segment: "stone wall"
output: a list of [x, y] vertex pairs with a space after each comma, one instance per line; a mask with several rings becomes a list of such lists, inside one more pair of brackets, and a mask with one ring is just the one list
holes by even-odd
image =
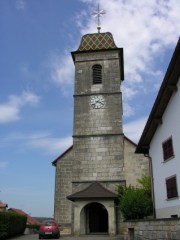
[[136, 221], [126, 222], [122, 223], [122, 226], [121, 226], [124, 231], [124, 235], [122, 239], [125, 240], [180, 240], [180, 218], [172, 219], [173, 218], [169, 219], [158, 219], [148, 220]]
[[149, 159], [142, 154], [135, 154], [136, 145], [130, 140], [126, 137], [124, 139], [124, 167], [126, 183], [127, 186], [131, 185], [134, 186], [138, 185], [137, 179], [140, 179], [143, 175], [147, 175], [148, 176], [150, 174], [149, 169]]
[[[75, 83], [74, 106], [74, 130], [73, 135], [77, 137], [104, 135], [112, 134], [116, 135], [118, 134], [122, 134], [122, 99], [120, 87], [121, 83], [120, 76], [120, 63], [119, 52], [117, 49], [116, 51], [112, 51], [89, 53], [79, 53], [75, 55]], [[102, 84], [92, 84], [93, 81], [92, 68], [94, 64], [100, 64], [102, 67]], [[99, 109], [94, 109], [91, 105], [91, 96], [103, 95], [104, 101], [104, 106]]]
[[56, 219], [63, 229], [66, 228], [71, 229], [71, 222], [72, 206], [72, 202], [68, 200], [67, 201], [67, 196], [71, 194], [72, 194], [72, 169], [73, 153], [73, 149], [70, 149], [62, 158], [57, 161], [56, 168], [55, 189], [55, 198], [54, 215], [55, 219]]
[[74, 99], [75, 110], [74, 111], [74, 136], [96, 135], [103, 134], [122, 134], [122, 125], [121, 114], [122, 116], [121, 107], [121, 94], [120, 92], [114, 93], [109, 93], [103, 94], [100, 92], [99, 94], [104, 97], [105, 104], [103, 108], [99, 109], [94, 109], [90, 104], [91, 99], [92, 95], [84, 95], [76, 96]]
[[108, 181], [115, 180], [124, 180], [123, 163], [123, 136], [122, 135], [118, 136], [105, 136], [99, 137], [79, 138], [75, 138], [73, 147], [74, 151], [73, 172], [73, 181], [97, 181], [110, 180]]
[[[100, 92], [105, 93], [120, 91], [120, 84], [121, 79], [120, 78], [121, 74], [120, 63], [122, 60], [119, 55], [119, 50], [117, 49], [118, 50], [104, 51], [99, 51], [95, 52], [87, 53], [86, 54], [82, 53], [75, 54], [75, 94], [81, 95], [84, 94]], [[100, 88], [95, 87], [92, 83], [93, 82], [92, 77], [92, 66], [95, 64], [100, 64], [102, 67], [102, 79], [103, 83]]]

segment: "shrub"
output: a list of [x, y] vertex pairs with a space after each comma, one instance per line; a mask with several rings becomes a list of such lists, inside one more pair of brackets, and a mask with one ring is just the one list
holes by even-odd
[[40, 226], [41, 225], [35, 224], [29, 224], [28, 223], [27, 228], [32, 229], [34, 229], [39, 230]]
[[150, 176], [144, 175], [139, 179], [137, 180], [140, 186], [140, 189], [141, 187], [150, 198], [151, 198], [151, 180]]
[[133, 219], [139, 219], [143, 218], [152, 214], [152, 208], [153, 210], [152, 204], [151, 193], [151, 189], [150, 178], [147, 176], [143, 176], [142, 178], [138, 180], [138, 181], [141, 186], [138, 188], [139, 187], [127, 186], [129, 187], [119, 185], [117, 191], [119, 198], [119, 205], [120, 209], [123, 214], [123, 215], [126, 220]]
[[9, 237], [15, 236], [16, 235], [23, 234], [26, 227], [26, 225], [27, 217], [23, 215], [18, 214], [13, 212], [9, 212], [5, 211], [6, 212], [0, 212], [0, 240], [5, 239]]
[[39, 231], [40, 225], [36, 224], [28, 224], [26, 227], [28, 230], [30, 234], [37, 234]]

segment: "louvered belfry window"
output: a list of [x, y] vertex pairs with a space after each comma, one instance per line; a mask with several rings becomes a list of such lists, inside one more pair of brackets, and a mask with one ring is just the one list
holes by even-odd
[[93, 76], [93, 84], [101, 84], [102, 82], [102, 66], [98, 64], [94, 64], [96, 65], [93, 65], [92, 70], [93, 74], [92, 72]]

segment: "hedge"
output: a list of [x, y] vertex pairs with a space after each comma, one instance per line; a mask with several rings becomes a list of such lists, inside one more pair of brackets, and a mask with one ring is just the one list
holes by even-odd
[[24, 215], [23, 215], [8, 211], [3, 211], [5, 212], [0, 212], [0, 240], [3, 240], [8, 238], [11, 237], [25, 233], [24, 232], [26, 227], [27, 217]]
[[39, 231], [40, 225], [36, 224], [27, 224], [26, 229], [28, 229], [28, 233], [33, 234], [37, 234]]

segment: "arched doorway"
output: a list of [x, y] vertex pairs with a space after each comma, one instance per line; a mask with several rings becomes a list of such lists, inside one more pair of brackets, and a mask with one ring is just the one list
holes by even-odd
[[94, 202], [87, 205], [86, 206], [84, 210], [85, 210], [86, 228], [87, 235], [88, 234], [101, 234], [108, 233], [108, 213], [106, 209], [103, 204], [98, 203]]

